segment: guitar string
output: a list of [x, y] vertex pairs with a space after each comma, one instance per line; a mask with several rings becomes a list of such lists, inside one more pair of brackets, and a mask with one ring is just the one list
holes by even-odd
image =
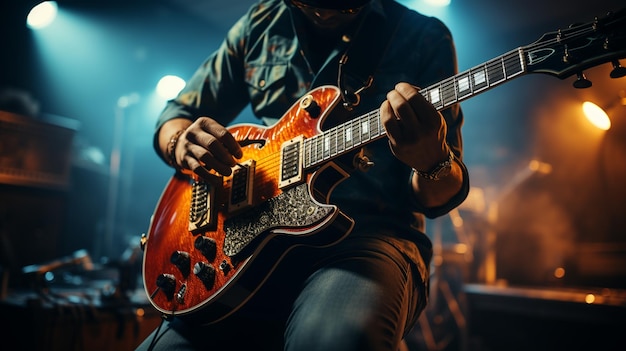
[[[556, 37], [543, 41], [529, 44], [508, 52], [495, 59], [486, 62], [422, 90], [426, 96], [431, 90], [440, 89], [444, 99], [437, 102], [446, 107], [460, 100], [457, 94], [456, 84], [460, 76], [482, 70], [489, 74], [490, 64], [500, 66], [500, 61], [504, 66], [502, 72], [504, 80], [493, 83], [487, 83], [487, 87], [494, 86], [513, 77], [507, 76], [506, 68], [513, 64], [517, 65], [519, 61], [519, 50], [526, 51], [550, 47], [560, 42], [570, 40], [572, 36], [576, 38], [588, 33], [597, 31], [595, 29], [586, 27], [581, 28], [577, 27], [560, 32], [564, 35], [559, 37], [557, 32], [552, 32]], [[363, 141], [359, 142], [346, 150], [345, 141], [337, 139], [339, 131], [338, 126], [303, 140], [298, 155], [302, 163], [306, 158], [306, 153], [312, 154], [315, 150], [315, 157], [309, 156], [312, 160], [310, 165], [303, 165], [304, 170], [328, 158], [333, 158], [365, 144], [385, 134], [379, 119], [378, 111], [374, 110], [358, 117], [341, 125], [345, 128], [356, 121], [367, 122], [364, 117], [370, 118], [373, 114], [378, 121], [379, 135], [370, 135]], [[261, 158], [257, 162], [256, 168], [262, 171], [275, 168], [281, 165], [280, 153], [275, 153]], [[333, 153], [326, 149], [326, 145], [322, 146], [322, 155], [317, 155], [317, 150], [312, 149], [319, 147], [318, 143], [328, 137], [334, 138], [336, 151], [342, 143], [343, 151]], [[527, 73], [526, 67], [522, 66], [520, 71], [515, 74]], [[470, 91], [464, 98], [474, 95], [474, 91]], [[263, 174], [269, 174], [266, 172], [259, 172]]]
[[[328, 137], [333, 138], [337, 137], [338, 130], [335, 128], [307, 139], [303, 142], [299, 156], [303, 162], [307, 152], [313, 152], [317, 153], [318, 150], [313, 150], [317, 145], [318, 141]], [[442, 105], [449, 104], [456, 102], [456, 90], [455, 85], [458, 75], [445, 80], [438, 84], [444, 98], [441, 102]], [[484, 64], [479, 70], [489, 71], [492, 65], [500, 66], [500, 60], [504, 66], [503, 70], [512, 63], [517, 63], [519, 59], [518, 51], [514, 50], [504, 55], [499, 59], [492, 60]], [[269, 169], [279, 166], [281, 162], [279, 154], [273, 154], [265, 157], [257, 161], [257, 168], [262, 169], [266, 167]], [[324, 160], [324, 156], [328, 151], [330, 157], [336, 155], [324, 147], [322, 149], [322, 157], [316, 157], [312, 164], [315, 165], [320, 161]], [[427, 89], [424, 89], [425, 94], [436, 88]], [[449, 92], [454, 91], [454, 95], [445, 94]], [[339, 144], [340, 140], [335, 140], [335, 144]], [[535, 46], [540, 46], [547, 45], [543, 43]], [[362, 120], [362, 116], [354, 120]], [[451, 97], [451, 101], [445, 101]], [[358, 143], [359, 146], [364, 143]], [[466, 96], [471, 96], [471, 93]], [[501, 73], [506, 74], [506, 72]]]
[[[304, 163], [307, 149], [312, 152], [313, 148], [317, 147], [320, 141], [324, 141], [324, 137], [336, 138], [335, 153], [328, 149], [328, 156], [317, 157], [313, 160], [310, 165], [303, 165], [303, 170], [314, 166], [328, 158], [334, 158], [372, 141], [385, 134], [380, 122], [378, 110], [375, 110], [362, 115], [340, 126], [335, 127], [325, 132], [304, 140], [302, 145], [299, 149], [298, 154], [301, 164]], [[376, 123], [376, 130], [379, 132], [369, 133], [363, 138], [359, 138], [359, 142], [353, 144], [347, 148], [343, 140], [337, 139], [340, 133], [338, 127], [345, 126], [344, 130], [348, 125], [356, 123], [355, 121], [359, 121], [358, 125], [365, 123]], [[275, 153], [259, 159], [256, 168], [261, 170], [266, 169], [274, 169], [282, 165], [279, 153]], [[261, 193], [265, 193], [264, 190], [274, 190], [278, 179], [272, 179], [268, 172], [261, 172], [262, 176], [256, 179], [262, 183], [256, 187]], [[340, 143], [345, 145], [341, 152], [337, 147]], [[324, 156], [327, 150], [323, 149]]]
[[[384, 134], [380, 132], [382, 129], [377, 110], [374, 110], [360, 116], [337, 127], [334, 127], [329, 130], [311, 137], [303, 140], [298, 152], [301, 161], [304, 161], [305, 153], [307, 148], [311, 150], [316, 147], [318, 143], [328, 137], [335, 138], [335, 146], [338, 147], [340, 143], [344, 147], [341, 152], [330, 153], [329, 157], [334, 157], [339, 156], [367, 143]], [[358, 124], [367, 123], [371, 125], [373, 115], [377, 124], [378, 134], [366, 133], [362, 132], [360, 136], [366, 136], [363, 138], [359, 138], [359, 142], [347, 147], [345, 141], [337, 139], [339, 132], [339, 127], [357, 123]], [[256, 160], [256, 169], [271, 169], [281, 164], [280, 153], [276, 152]], [[328, 157], [317, 157], [310, 165], [313, 166]], [[326, 154], [327, 149], [323, 148], [323, 153]], [[309, 168], [307, 166], [302, 168]]]

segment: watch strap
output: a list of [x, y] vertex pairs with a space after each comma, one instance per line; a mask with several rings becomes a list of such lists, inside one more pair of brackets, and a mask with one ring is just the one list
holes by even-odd
[[426, 179], [433, 180], [439, 180], [442, 175], [442, 172], [447, 169], [449, 170], [451, 168], [452, 162], [454, 159], [454, 154], [451, 149], [449, 151], [448, 158], [445, 160], [439, 163], [434, 167], [430, 170], [426, 172], [418, 170], [413, 167], [413, 171], [419, 176]]

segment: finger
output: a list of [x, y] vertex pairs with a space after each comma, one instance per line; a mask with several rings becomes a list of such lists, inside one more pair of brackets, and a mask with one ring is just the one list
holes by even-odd
[[203, 170], [207, 172], [208, 172], [201, 163], [194, 158], [190, 156], [184, 156], [183, 159], [182, 164], [187, 168], [193, 172], [197, 174], [199, 174], [203, 172]]
[[225, 147], [229, 154], [237, 158], [241, 158], [243, 154], [242, 150], [238, 142], [230, 132], [224, 127], [215, 121], [211, 119], [203, 120], [203, 129], [213, 136]]
[[379, 110], [381, 117], [381, 121], [386, 131], [389, 141], [392, 146], [396, 146], [397, 142], [396, 138], [401, 135], [401, 127], [399, 122], [396, 118], [395, 114], [388, 100], [385, 100], [381, 105]]
[[398, 83], [395, 88], [395, 89], [408, 103], [411, 107], [412, 111], [415, 113], [418, 123], [427, 126], [431, 126], [437, 123], [438, 121], [435, 108], [422, 94], [418, 88], [407, 83]]
[[215, 175], [210, 172], [210, 170], [205, 167], [199, 162], [197, 160], [193, 159], [190, 156], [190, 160], [188, 163], [188, 168], [191, 170], [200, 177], [204, 179], [211, 179], [211, 177], [215, 177]]
[[202, 158], [201, 161], [205, 164], [205, 168], [214, 170], [220, 174], [224, 176], [228, 176], [232, 174], [232, 170], [231, 166], [218, 162], [217, 162], [215, 158], [208, 157], [208, 160], [205, 162]]
[[192, 145], [188, 147], [188, 153], [185, 158], [185, 159], [191, 170], [197, 173], [203, 171], [199, 168], [204, 168], [208, 170], [214, 170], [220, 174], [226, 176], [230, 175], [232, 171], [231, 165], [223, 162], [218, 159], [209, 151], [198, 145]]
[[221, 140], [222, 142], [233, 156], [238, 159], [242, 158], [243, 156], [243, 152], [239, 143], [230, 132], [226, 132]]
[[[189, 133], [188, 135], [190, 143], [187, 149], [192, 155], [196, 159], [207, 164], [215, 164], [218, 168], [221, 165], [227, 165], [228, 167], [232, 167], [237, 163], [233, 156], [219, 140], [213, 135], [205, 132], [193, 133], [195, 134]], [[216, 160], [212, 160], [214, 157]]]
[[419, 130], [420, 126], [419, 120], [417, 115], [412, 106], [405, 96], [401, 92], [397, 90], [391, 90], [387, 95], [387, 99], [389, 102], [395, 116], [397, 120], [399, 120], [402, 128], [405, 132], [409, 132]]
[[215, 177], [216, 176], [209, 171], [209, 170], [204, 167], [197, 167], [194, 171], [195, 174], [204, 179], [211, 179], [211, 177]]
[[398, 92], [401, 96], [413, 106], [419, 109], [423, 108], [424, 106], [431, 105], [422, 94], [419, 88], [404, 82], [399, 82], [393, 89]]
[[198, 160], [203, 163], [205, 168], [214, 170], [220, 174], [226, 176], [230, 175], [232, 172], [232, 167], [235, 165], [230, 165], [222, 162], [209, 152], [205, 152], [205, 154]]

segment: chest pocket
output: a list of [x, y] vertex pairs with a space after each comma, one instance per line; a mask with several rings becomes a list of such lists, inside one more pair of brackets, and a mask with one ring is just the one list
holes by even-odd
[[277, 86], [284, 85], [285, 83], [287, 68], [287, 64], [274, 64], [270, 65], [264, 64], [258, 65], [250, 62], [246, 68], [246, 82], [251, 90], [252, 96], [255, 93], [262, 93], [269, 90], [275, 90]]

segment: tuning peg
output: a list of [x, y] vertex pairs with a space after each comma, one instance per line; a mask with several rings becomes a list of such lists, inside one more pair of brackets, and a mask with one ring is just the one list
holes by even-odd
[[577, 74], [577, 79], [573, 84], [574, 87], [578, 89], [588, 88], [592, 86], [592, 82], [587, 79], [584, 73], [580, 72], [578, 73]]
[[612, 60], [613, 69], [610, 73], [610, 77], [613, 78], [620, 78], [626, 76], [626, 68], [621, 66], [619, 61], [618, 60], [614, 60], [613, 62]]

